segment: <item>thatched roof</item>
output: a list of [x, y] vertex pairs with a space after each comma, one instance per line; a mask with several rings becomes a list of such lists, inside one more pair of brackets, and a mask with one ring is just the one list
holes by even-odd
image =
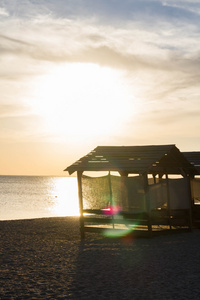
[[198, 172], [198, 175], [200, 175], [200, 152], [196, 151], [192, 152], [182, 152], [189, 162], [195, 167]]
[[166, 173], [171, 174], [181, 174], [184, 176], [188, 174], [193, 175], [197, 173], [197, 172], [194, 166], [190, 164], [183, 154], [179, 150], [175, 145], [150, 145], [146, 146], [99, 146], [83, 157], [65, 169], [64, 171], [68, 171], [70, 175], [76, 171], [117, 171], [121, 174], [126, 174], [130, 173], [135, 174], [142, 174], [146, 173], [151, 174], [162, 174]]

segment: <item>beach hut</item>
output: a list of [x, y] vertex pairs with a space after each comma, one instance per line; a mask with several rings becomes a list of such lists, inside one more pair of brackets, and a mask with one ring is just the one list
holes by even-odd
[[[185, 157], [175, 145], [149, 145], [145, 146], [99, 146], [64, 170], [69, 172], [70, 175], [77, 171], [80, 214], [80, 223], [81, 237], [84, 238], [85, 232], [100, 231], [110, 228], [124, 232], [123, 226], [129, 229], [136, 228], [146, 228], [150, 236], [156, 226], [167, 226], [171, 229], [175, 226], [186, 226], [191, 229], [192, 224], [191, 211], [191, 201], [190, 178], [196, 174], [196, 169]], [[107, 171], [106, 175], [98, 177], [85, 176], [84, 172], [94, 172]], [[171, 180], [170, 175], [182, 177]]]
[[182, 152], [188, 161], [195, 167], [196, 171], [197, 171], [195, 175], [200, 176], [200, 152], [198, 151], [195, 151], [191, 152]]
[[184, 155], [189, 162], [194, 166], [197, 171], [198, 172], [194, 175], [196, 176], [191, 177], [191, 185], [192, 203], [192, 210], [194, 222], [197, 226], [198, 223], [200, 227], [200, 152], [198, 151], [194, 151], [192, 152], [183, 152]]

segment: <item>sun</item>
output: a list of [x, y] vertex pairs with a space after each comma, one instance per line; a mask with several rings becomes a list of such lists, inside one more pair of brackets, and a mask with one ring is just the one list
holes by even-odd
[[61, 135], [71, 139], [82, 139], [108, 135], [117, 132], [130, 115], [136, 112], [136, 106], [131, 112], [130, 106], [134, 101], [134, 97], [129, 86], [124, 78], [123, 73], [110, 68], [88, 63], [65, 63], [54, 68], [47, 74], [38, 79], [35, 96], [34, 107], [37, 111], [44, 119], [48, 130], [61, 136]]

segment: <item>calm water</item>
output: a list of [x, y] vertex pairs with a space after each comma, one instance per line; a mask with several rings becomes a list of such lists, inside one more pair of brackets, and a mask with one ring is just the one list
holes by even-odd
[[24, 219], [35, 218], [59, 216], [75, 216], [79, 214], [77, 180], [73, 177], [53, 177], [31, 176], [0, 176], [0, 220]]

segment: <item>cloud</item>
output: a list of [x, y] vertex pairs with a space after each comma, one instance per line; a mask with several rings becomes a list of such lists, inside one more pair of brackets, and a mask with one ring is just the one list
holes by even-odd
[[[193, 94], [192, 87], [197, 91], [197, 86], [200, 74], [199, 61], [200, 46], [198, 42], [199, 31], [198, 26], [184, 24], [184, 26], [170, 24], [170, 20], [160, 22], [160, 15], [151, 28], [146, 27], [145, 20], [138, 23], [132, 20], [128, 20], [124, 24], [123, 28], [117, 25], [104, 23], [100, 24], [97, 18], [92, 17], [87, 19], [81, 16], [78, 18], [57, 18], [50, 14], [45, 16], [41, 14], [29, 19], [25, 18], [21, 19], [19, 24], [18, 18], [14, 17], [5, 21], [0, 37], [1, 41], [0, 54], [0, 58], [2, 62], [0, 76], [7, 80], [20, 80], [20, 78], [26, 78], [45, 73], [48, 69], [50, 63], [74, 62], [95, 63], [101, 65], [124, 70], [130, 84], [138, 85], [136, 96], [142, 101], [148, 102], [155, 101], [172, 101], [176, 98], [188, 97], [185, 87], [189, 84], [191, 95]], [[141, 2], [137, 8], [140, 8]], [[151, 2], [156, 5], [155, 1]]]
[[[177, 56], [181, 54], [184, 55], [194, 55], [194, 48], [196, 52], [200, 47], [197, 42], [197, 33], [194, 29], [191, 36], [192, 28], [186, 35], [184, 27], [182, 30], [177, 28], [166, 31], [165, 28], [160, 28], [155, 31], [151, 31], [147, 28], [135, 28], [136, 24], [133, 23], [126, 26], [123, 29], [105, 25], [98, 25], [92, 20], [58, 20], [48, 17], [41, 17], [36, 21], [21, 21], [20, 27], [17, 20], [8, 23], [4, 32], [0, 37], [1, 41], [1, 46], [0, 51], [1, 55], [13, 55], [30, 57], [35, 60], [52, 61], [72, 61], [80, 59], [90, 60], [90, 57], [102, 63], [111, 61], [112, 67], [114, 60], [119, 61], [119, 65], [123, 64], [122, 60], [129, 62], [127, 63], [138, 61], [142, 63], [146, 60], [146, 64], [149, 65], [152, 57], [156, 58], [158, 61], [170, 59], [171, 53], [175, 52]], [[191, 47], [192, 43], [196, 47]], [[181, 37], [183, 33], [184, 38]]]
[[30, 111], [27, 105], [7, 104], [0, 104], [0, 118], [17, 117], [19, 117], [24, 116], [30, 114]]
[[5, 9], [7, 8], [1, 7], [0, 8], [0, 16], [5, 16], [5, 17], [9, 16], [9, 14], [7, 10]]
[[[9, 162], [13, 153], [18, 153], [15, 161], [24, 161], [24, 165], [36, 155], [39, 166], [51, 149], [65, 149], [63, 157], [70, 157], [74, 160], [82, 154], [86, 153], [98, 144], [126, 145], [175, 143], [180, 149], [192, 150], [199, 149], [199, 107], [200, 88], [199, 84], [200, 72], [200, 46], [199, 42], [200, 26], [200, 2], [185, 0], [100, 0], [28, 0], [24, 1], [12, 0], [1, 1], [0, 14], [0, 124], [1, 130], [0, 134], [1, 146]], [[82, 138], [84, 144], [79, 143], [81, 138], [68, 135], [68, 131], [76, 127], [78, 120], [75, 116], [80, 115], [84, 116], [88, 106], [84, 102], [78, 103], [82, 97], [74, 100], [75, 108], [67, 102], [62, 105], [48, 87], [49, 82], [47, 78], [52, 74], [52, 79], [57, 74], [70, 74], [57, 70], [68, 69], [78, 62], [83, 62], [84, 69], [87, 63], [100, 65], [116, 74], [120, 74], [125, 90], [125, 97], [120, 96], [117, 105], [128, 111], [128, 116], [124, 119], [120, 116], [117, 120], [119, 126], [113, 135], [106, 133], [98, 138], [96, 131], [93, 138]], [[50, 108], [59, 107], [63, 112], [66, 108], [66, 120], [70, 114], [74, 118], [74, 122], [64, 123], [65, 132], [57, 128], [57, 133], [48, 127], [49, 122], [56, 128], [55, 119], [44, 114], [40, 111], [50, 112]], [[114, 112], [115, 95], [111, 90], [111, 100]], [[56, 94], [60, 87], [57, 82], [52, 90]], [[43, 106], [43, 110], [37, 109], [37, 102]], [[96, 104], [89, 107], [97, 113]], [[110, 123], [116, 114], [110, 113]], [[94, 93], [94, 104], [96, 99], [101, 99]], [[56, 160], [53, 154], [49, 161]], [[64, 88], [66, 81], [62, 77]], [[23, 157], [25, 148], [27, 155]], [[52, 116], [56, 113], [52, 109]], [[26, 171], [21, 170], [25, 175]]]
[[[148, 113], [152, 114], [158, 104], [166, 107], [175, 101], [179, 104], [183, 101], [188, 103], [191, 101], [195, 102], [200, 92], [199, 88], [200, 62], [199, 55], [200, 51], [199, 36], [200, 21], [197, 17], [200, 4], [195, 1], [118, 1], [114, 0], [108, 1], [98, 1], [94, 0], [82, 1], [53, 1], [41, 1], [36, 6], [34, 1], [27, 1], [25, 6], [18, 5], [18, 1], [10, 0], [8, 5], [3, 8], [7, 13], [7, 17], [1, 21], [0, 40], [0, 60], [1, 66], [0, 77], [3, 81], [2, 86], [7, 83], [8, 87], [3, 97], [11, 98], [9, 91], [12, 84], [18, 96], [21, 92], [20, 102], [29, 97], [28, 87], [32, 78], [46, 73], [53, 64], [78, 62], [93, 63], [112, 68], [123, 70], [128, 83], [132, 86], [133, 93], [138, 102], [151, 104], [148, 108]], [[166, 112], [166, 116], [174, 115]]]
[[196, 16], [200, 14], [200, 11], [199, 0], [194, 1], [196, 0], [189, 1], [187, 0], [183, 1], [185, 0], [179, 1], [169, 0], [167, 1], [163, 1], [163, 5], [166, 6], [178, 9], [183, 10], [191, 14]]
[[103, 0], [57, 0], [56, 2], [53, 0], [41, 0], [37, 5], [32, 1], [27, 1], [20, 6], [17, 0], [10, 0], [10, 13], [14, 14], [18, 13], [21, 17], [25, 18], [39, 14], [53, 15], [57, 18], [75, 18], [80, 17], [87, 18], [92, 16], [98, 19], [100, 23], [104, 22], [122, 25], [122, 22], [129, 20], [135, 20], [140, 21], [142, 17], [143, 22], [153, 20], [155, 21], [155, 17], [161, 19], [166, 19], [170, 18], [171, 21], [184, 18], [184, 20], [194, 20], [195, 15], [197, 18], [197, 12], [199, 8], [199, 3], [196, 1], [179, 1], [143, 0], [135, 1], [123, 0], [125, 1], [117, 0], [109, 0], [111, 1]]

